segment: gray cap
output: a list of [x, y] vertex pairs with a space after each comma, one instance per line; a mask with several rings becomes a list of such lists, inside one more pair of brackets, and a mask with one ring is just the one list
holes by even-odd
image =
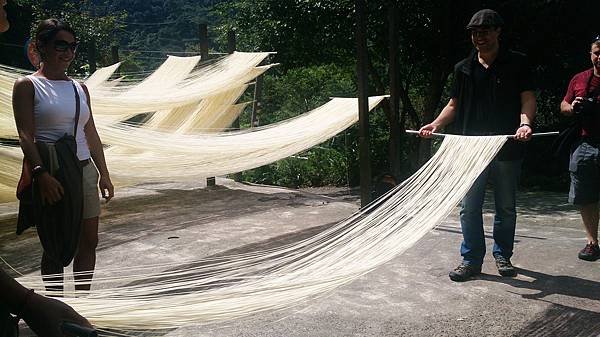
[[501, 27], [504, 25], [504, 21], [500, 15], [496, 11], [489, 9], [482, 9], [474, 14], [471, 19], [469, 23], [466, 27], [468, 29], [481, 26], [488, 26]]

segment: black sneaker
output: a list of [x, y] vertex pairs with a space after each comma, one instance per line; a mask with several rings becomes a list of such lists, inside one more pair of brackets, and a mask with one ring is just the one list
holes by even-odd
[[458, 282], [462, 282], [467, 280], [481, 273], [481, 266], [476, 266], [469, 264], [462, 263], [449, 273], [449, 278], [453, 281]]
[[598, 244], [593, 244], [589, 243], [580, 251], [578, 255], [579, 259], [585, 260], [588, 261], [595, 261], [599, 259], [600, 259], [600, 249]]
[[494, 256], [496, 264], [496, 266], [500, 275], [504, 277], [513, 277], [517, 275], [517, 273], [509, 258], [506, 258], [500, 255], [495, 255], [497, 256]]

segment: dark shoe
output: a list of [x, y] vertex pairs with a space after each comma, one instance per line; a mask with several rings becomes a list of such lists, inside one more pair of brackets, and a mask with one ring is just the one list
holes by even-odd
[[494, 256], [496, 262], [496, 266], [500, 275], [504, 277], [513, 277], [517, 275], [516, 269], [514, 267], [511, 263], [510, 259], [504, 257], [500, 255], [496, 255], [498, 256]]
[[469, 264], [462, 263], [459, 266], [449, 273], [449, 278], [453, 281], [458, 282], [462, 282], [467, 280], [481, 273], [481, 266], [476, 266]]
[[588, 261], [595, 261], [599, 259], [600, 259], [600, 249], [598, 244], [592, 245], [594, 244], [587, 244], [584, 249], [581, 250], [578, 255], [579, 259], [585, 260]]

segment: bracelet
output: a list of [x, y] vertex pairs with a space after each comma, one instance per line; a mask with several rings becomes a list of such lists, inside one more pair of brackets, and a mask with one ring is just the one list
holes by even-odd
[[44, 167], [40, 165], [36, 165], [32, 170], [32, 176], [35, 177], [36, 177], [45, 172], [47, 172], [47, 171]]
[[16, 315], [17, 322], [21, 320], [23, 317], [27, 308], [27, 305], [29, 300], [34, 293], [34, 291], [33, 289], [29, 289], [26, 294], [21, 304], [21, 306], [19, 310]]
[[525, 123], [521, 123], [519, 127], [528, 126], [529, 128], [533, 130], [533, 128], [531, 124]]

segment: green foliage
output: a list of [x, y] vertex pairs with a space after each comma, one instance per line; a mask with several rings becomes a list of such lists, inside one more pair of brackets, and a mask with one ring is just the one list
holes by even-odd
[[[260, 124], [265, 125], [274, 123], [292, 118], [309, 111], [329, 101], [329, 97], [347, 97], [355, 95], [354, 72], [351, 68], [344, 68], [334, 64], [295, 68], [285, 73], [275, 72], [270, 75], [265, 75], [264, 82], [264, 93], [262, 101], [262, 109], [259, 116]], [[243, 179], [255, 182], [273, 184], [292, 187], [307, 186], [336, 185], [348, 184], [348, 169], [356, 157], [345, 145], [343, 134], [325, 143], [292, 157], [252, 170], [243, 173]], [[250, 121], [248, 110], [241, 116], [240, 121]], [[247, 122], [241, 126], [250, 127]]]
[[303, 67], [293, 69], [283, 74], [274, 72], [274, 74], [265, 76], [262, 103], [261, 124], [269, 124], [290, 118], [311, 110], [329, 101], [329, 97], [355, 97], [356, 88], [354, 82], [354, 72], [351, 68], [343, 67], [333, 64]]
[[31, 13], [29, 19], [28, 36], [34, 36], [38, 21], [50, 18], [57, 18], [69, 23], [70, 26], [74, 29], [81, 44], [78, 50], [77, 57], [71, 66], [71, 71], [83, 75], [89, 74], [89, 61], [90, 43], [96, 43], [97, 60], [106, 60], [110, 58], [110, 51], [111, 45], [115, 44], [114, 35], [114, 30], [120, 28], [118, 22], [123, 20], [126, 16], [126, 12], [113, 12], [103, 11], [100, 14], [97, 9], [101, 2], [105, 7], [109, 0], [97, 0], [95, 5], [91, 0], [69, 0], [65, 1], [49, 0], [38, 1], [30, 0], [15, 0], [15, 4], [19, 6], [21, 10]]
[[241, 50], [252, 51], [277, 51], [276, 61], [281, 61], [283, 69], [289, 69], [306, 65], [335, 63], [344, 64], [349, 63], [353, 56], [352, 47], [354, 43], [354, 30], [353, 9], [354, 1], [346, 0], [323, 0], [319, 1], [301, 0], [238, 0], [226, 2], [216, 7], [215, 14], [221, 21], [218, 30], [220, 38], [224, 41], [227, 31], [232, 29], [236, 31], [238, 38], [238, 44]]
[[[206, 23], [211, 27], [214, 20], [208, 9], [222, 1], [216, 0], [200, 0], [196, 1], [182, 0], [112, 0], [109, 7], [113, 11], [124, 11], [128, 13], [127, 17], [120, 21], [121, 27], [117, 35], [119, 44], [123, 47], [120, 52], [123, 57], [127, 58], [145, 69], [154, 69], [164, 61], [167, 55], [185, 55], [189, 53], [199, 54], [199, 23]], [[224, 51], [218, 46], [210, 42], [209, 47], [214, 50]], [[215, 38], [214, 32], [209, 28], [209, 41]], [[104, 0], [93, 0], [99, 2]]]
[[266, 184], [272, 184], [281, 186], [292, 187], [321, 186], [328, 185], [347, 185], [348, 161], [344, 153], [336, 149], [318, 146], [299, 154], [253, 170], [242, 172], [242, 178], [243, 180]]

